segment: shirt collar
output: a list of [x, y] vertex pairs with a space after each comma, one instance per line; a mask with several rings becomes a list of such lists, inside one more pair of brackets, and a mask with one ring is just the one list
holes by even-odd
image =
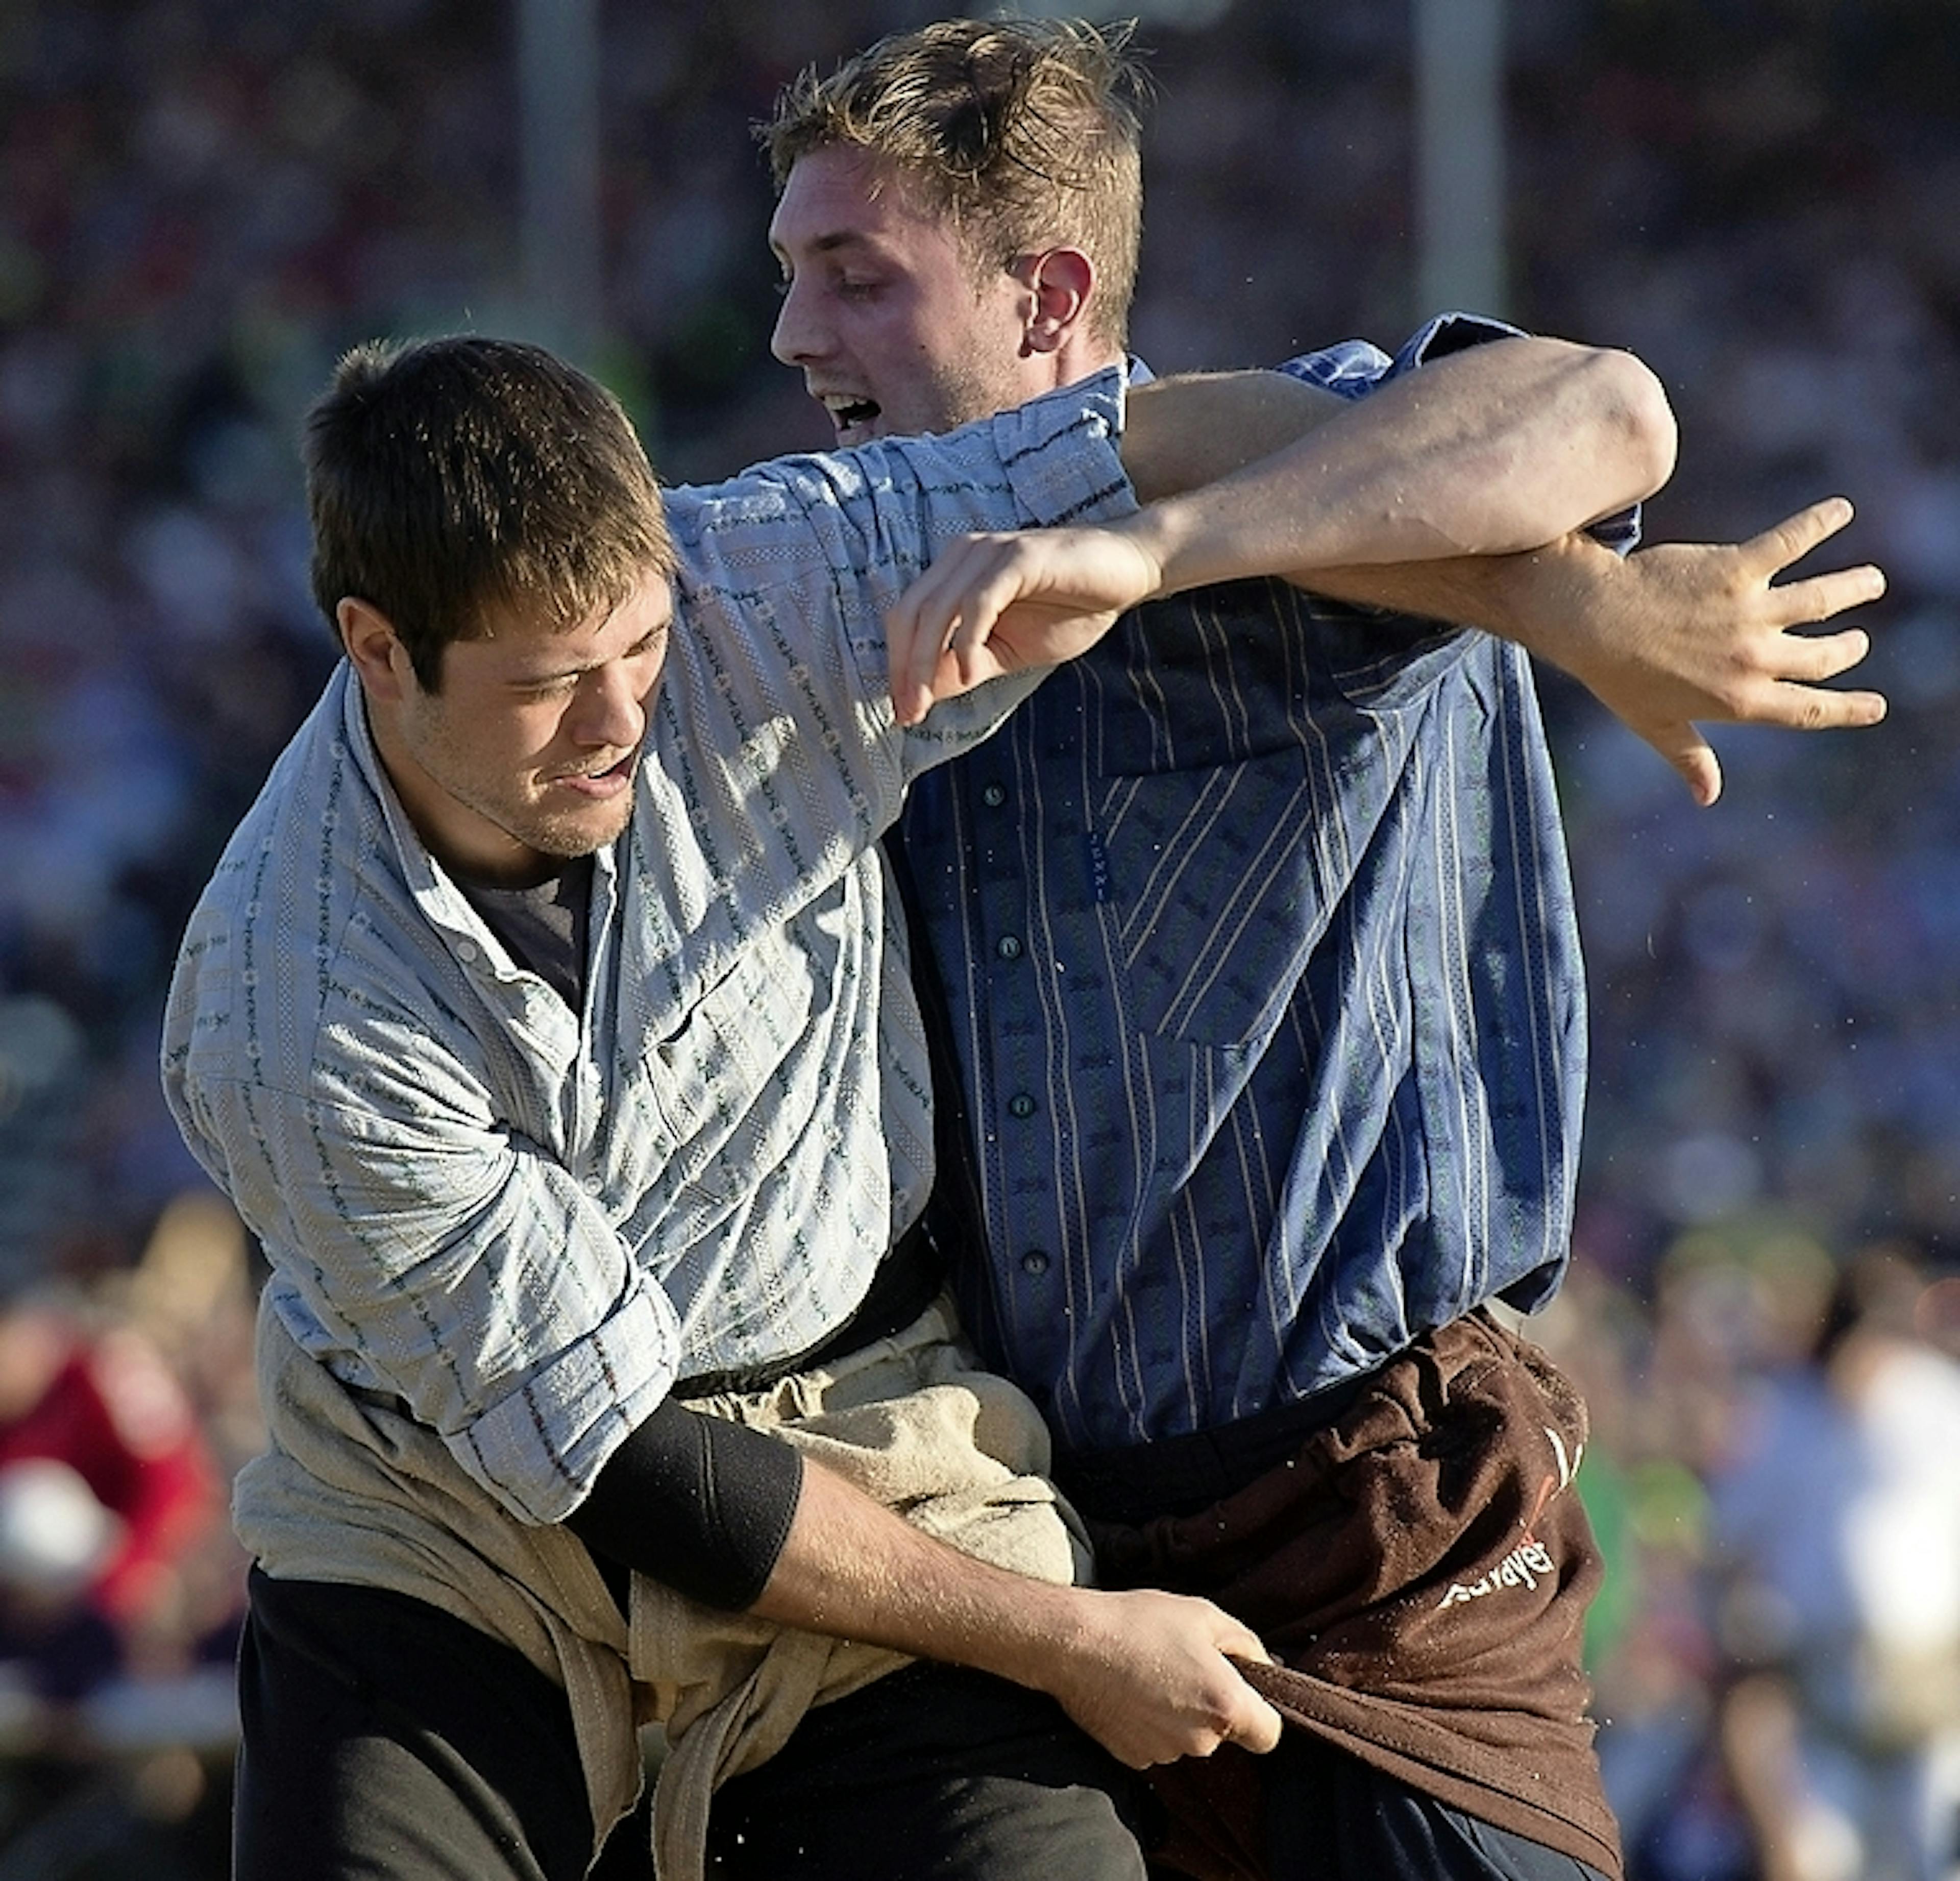
[[[345, 659], [329, 683], [342, 688], [342, 723], [345, 747], [376, 803], [399, 878], [418, 912], [452, 942], [469, 940], [480, 952], [488, 930], [474, 906], [422, 841], [387, 773], [373, 737], [363, 691]], [[599, 905], [602, 883], [608, 896], [619, 867], [617, 842], [594, 853], [595, 908]], [[487, 957], [494, 962], [501, 958], [501, 950], [490, 950]], [[619, 841], [632, 840], [633, 823]]]

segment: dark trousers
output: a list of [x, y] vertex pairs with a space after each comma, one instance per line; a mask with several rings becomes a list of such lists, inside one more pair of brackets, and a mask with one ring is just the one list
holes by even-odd
[[1045, 1698], [981, 1673], [921, 1662], [810, 1714], [776, 1758], [718, 1791], [711, 1826], [708, 1873], [714, 1881], [784, 1881], [822, 1876], [833, 1881], [1142, 1881], [1145, 1871], [1132, 1812], [1146, 1801], [1140, 1784]]
[[[377, 1590], [272, 1580], [255, 1572], [239, 1661], [242, 1735], [234, 1825], [234, 1881], [583, 1881], [591, 1850], [591, 1822], [565, 1694], [512, 1649], [423, 1603]], [[720, 1791], [711, 1817], [709, 1873], [721, 1881], [1141, 1881], [1144, 1860], [1128, 1821], [1134, 1781], [1045, 1698], [981, 1674], [920, 1664], [813, 1713], [776, 1758]], [[651, 1881], [644, 1809], [614, 1831], [593, 1881]]]
[[1270, 1881], [1370, 1881], [1406, 1876], [1408, 1881], [1604, 1881], [1603, 1876], [1570, 1857], [1465, 1814], [1369, 1765], [1349, 1752], [1303, 1731], [1289, 1728], [1281, 1747], [1265, 1759], [1265, 1841]]
[[593, 1828], [565, 1692], [513, 1649], [426, 1603], [377, 1590], [272, 1580], [254, 1571], [238, 1660], [241, 1732], [234, 1821], [234, 1881], [580, 1881], [591, 1857]]

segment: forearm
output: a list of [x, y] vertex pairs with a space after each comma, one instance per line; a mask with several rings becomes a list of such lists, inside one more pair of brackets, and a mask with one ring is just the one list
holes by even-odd
[[[1063, 1660], [1085, 1649], [1096, 1595], [1008, 1572], [956, 1552], [773, 1436], [692, 1412], [670, 1401], [616, 1453], [567, 1525], [597, 1551], [718, 1608], [741, 1607], [777, 1624], [983, 1669], [1033, 1688], [1054, 1689]], [[788, 1459], [787, 1474], [767, 1465], [771, 1457]], [[713, 1440], [712, 1456], [696, 1447]]]
[[1271, 370], [1253, 369], [1179, 375], [1132, 387], [1128, 394], [1120, 454], [1139, 503], [1150, 504], [1217, 482], [1290, 447], [1350, 409], [1352, 402], [1288, 374]]
[[[923, 710], [915, 699], [955, 693], [988, 672], [975, 656], [982, 650], [1004, 669], [1049, 663], [1083, 652], [1119, 611], [1182, 585], [1161, 573], [1147, 542], [1120, 524], [1068, 532], [1030, 532], [1017, 537], [972, 538], [949, 549], [888, 619], [896, 701], [905, 722]], [[1295, 577], [1298, 585], [1316, 594], [1494, 632], [1576, 671], [1592, 648], [1620, 630], [1620, 618], [1606, 609], [1621, 559], [1581, 533], [1538, 549], [1510, 555], [1332, 565]], [[991, 609], [1013, 599], [1044, 603], [1044, 616], [1023, 623]], [[951, 631], [971, 652], [941, 656]]]
[[775, 1623], [986, 1670], [1032, 1688], [1050, 1689], [1062, 1657], [1080, 1649], [1090, 1595], [1001, 1570], [956, 1552], [772, 1435], [668, 1401], [615, 1454], [567, 1525], [597, 1552], [716, 1608], [746, 1609]]
[[1116, 1756], [1137, 1766], [1210, 1751], [1228, 1739], [1262, 1750], [1278, 1739], [1278, 1720], [1227, 1658], [1264, 1658], [1257, 1638], [1210, 1603], [1154, 1593], [1102, 1593], [1012, 1573], [956, 1552], [774, 1436], [668, 1403], [622, 1446], [567, 1525], [598, 1555], [651, 1575], [712, 1606], [738, 1607], [781, 1625], [974, 1668], [1049, 1694]]
[[1592, 561], [1618, 563], [1614, 552], [1581, 534], [1537, 549], [1504, 555], [1440, 557], [1432, 560], [1316, 569], [1301, 575], [1298, 584], [1311, 593], [1356, 605], [1375, 606], [1462, 627], [1475, 627], [1527, 646], [1556, 660], [1559, 591], [1564, 589], [1568, 608], [1583, 601], [1570, 591], [1584, 579], [1606, 579], [1606, 571]]
[[[1653, 493], [1672, 469], [1675, 439], [1672, 418], [1657, 380], [1631, 355], [1544, 339], [1501, 340], [1443, 359], [1310, 424], [1298, 441], [1217, 481], [1163, 498], [1124, 524], [1163, 571], [1166, 591], [1248, 574], [1284, 573], [1303, 581], [1312, 570], [1512, 552], [1545, 544]], [[1207, 435], [1218, 425], [1242, 425], [1246, 395], [1209, 380], [1169, 381], [1139, 388], [1131, 394], [1124, 460], [1141, 492], [1155, 495], [1204, 466], [1186, 445], [1182, 456], [1166, 434]]]
[[[1516, 643], [1608, 696], [1617, 673], [1649, 660], [1659, 673], [1677, 676], [1694, 657], [1712, 656], [1729, 629], [1727, 615], [1710, 609], [1719, 594], [1695, 580], [1667, 580], [1683, 549], [1666, 546], [1622, 557], [1581, 531], [1539, 547], [1503, 556], [1443, 558], [1427, 562], [1314, 571], [1300, 583], [1313, 593], [1481, 629]], [[1679, 651], [1660, 651], [1667, 638], [1683, 642]]]
[[1247, 1685], [1226, 1655], [1263, 1660], [1265, 1650], [1245, 1627], [1208, 1603], [1147, 1590], [1114, 1593], [1058, 1585], [1008, 1572], [964, 1555], [925, 1533], [819, 1465], [808, 1464], [791, 1532], [754, 1613], [779, 1623], [985, 1671], [1053, 1696], [1078, 1723], [1122, 1760], [1138, 1767], [1211, 1751], [1228, 1740], [1258, 1751], [1271, 1749], [1279, 1736], [1278, 1717]]
[[[1713, 803], [1720, 790], [1720, 769], [1697, 721], [1721, 719], [1818, 729], [1878, 723], [1886, 708], [1879, 693], [1826, 689], [1823, 685], [1865, 657], [1869, 640], [1856, 627], [1821, 635], [1799, 631], [1883, 594], [1883, 574], [1869, 565], [1789, 581], [1774, 578], [1851, 519], [1850, 504], [1827, 498], [1742, 544], [1662, 544], [1622, 558], [1573, 529], [1529, 550], [1489, 557], [1332, 553], [1317, 570], [1300, 561], [1260, 562], [1273, 546], [1259, 504], [1250, 497], [1207, 521], [1163, 527], [1174, 502], [1096, 528], [966, 539], [952, 546], [887, 616], [895, 703], [902, 722], [914, 722], [935, 695], [954, 694], [994, 675], [1073, 657], [1092, 645], [1122, 609], [1197, 582], [1293, 567], [1300, 587], [1456, 623], [1485, 627], [1561, 665], [1677, 767], [1699, 802]], [[1249, 566], [1231, 559], [1253, 543]]]
[[822, 1466], [806, 1461], [800, 1495], [787, 1541], [752, 1612], [778, 1623], [992, 1672], [1027, 1686], [1041, 1686], [1043, 1662], [1071, 1628], [1075, 1591], [1010, 1573], [967, 1556], [936, 1539]]
[[[1704, 711], [1716, 704], [1714, 671], [1729, 627], [1725, 616], [1709, 612], [1710, 595], [1698, 584], [1664, 581], [1678, 549], [1648, 549], [1624, 558], [1580, 531], [1536, 549], [1503, 556], [1444, 558], [1427, 562], [1315, 571], [1300, 583], [1311, 592], [1484, 631], [1514, 643], [1582, 681], [1616, 710], [1624, 705], [1627, 676], [1638, 671], [1642, 691], [1657, 681], [1678, 683], [1685, 673], [1707, 665], [1694, 683], [1706, 693], [1694, 702]], [[1739, 703], [1721, 716], [1748, 716]]]
[[1712, 804], [1720, 792], [1720, 768], [1697, 721], [1736, 721], [1815, 729], [1874, 724], [1885, 714], [1882, 695], [1824, 686], [1865, 657], [1869, 638], [1856, 627], [1821, 635], [1803, 631], [1883, 594], [1883, 574], [1869, 564], [1790, 581], [1775, 578], [1851, 518], [1850, 504], [1834, 498], [1809, 507], [1744, 544], [1661, 544], [1621, 557], [1580, 533], [1526, 553], [1484, 560], [1447, 559], [1426, 565], [1328, 570], [1306, 584], [1341, 600], [1373, 603], [1490, 630], [1565, 669], [1677, 768], [1699, 801]]

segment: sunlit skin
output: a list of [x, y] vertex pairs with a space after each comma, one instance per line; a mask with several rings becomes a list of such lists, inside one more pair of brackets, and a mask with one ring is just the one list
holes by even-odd
[[840, 446], [855, 445], [877, 437], [947, 430], [1083, 377], [1119, 355], [1092, 347], [1073, 314], [1090, 290], [1089, 266], [1077, 250], [1058, 248], [988, 269], [976, 266], [935, 215], [916, 204], [904, 177], [885, 161], [859, 151], [836, 147], [813, 152], [796, 162], [771, 224], [769, 241], [784, 275], [783, 301], [771, 344], [777, 358], [803, 371], [807, 390], [829, 411]]
[[444, 650], [439, 690], [425, 692], [387, 618], [361, 600], [343, 599], [336, 613], [345, 646], [360, 676], [377, 750], [406, 811], [431, 855], [463, 880], [502, 886], [527, 886], [546, 880], [571, 858], [595, 851], [616, 840], [629, 823], [650, 698], [663, 666], [673, 608], [668, 582], [650, 572], [621, 605], [567, 629], [504, 610], [492, 616], [485, 634], [452, 643]]

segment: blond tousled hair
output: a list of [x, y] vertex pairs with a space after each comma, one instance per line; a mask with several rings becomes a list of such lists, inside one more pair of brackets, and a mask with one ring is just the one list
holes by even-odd
[[1113, 348], [1125, 345], [1141, 233], [1141, 112], [1147, 91], [1140, 61], [1129, 46], [1134, 22], [1100, 28], [1084, 21], [957, 19], [885, 37], [824, 75], [810, 66], [782, 90], [772, 118], [756, 128], [779, 190], [801, 157], [832, 147], [861, 150], [892, 165], [929, 211], [948, 221], [979, 274], [1009, 266], [1017, 257], [1062, 244], [1080, 249], [1094, 266], [1098, 284], [1088, 312], [1092, 336]]

